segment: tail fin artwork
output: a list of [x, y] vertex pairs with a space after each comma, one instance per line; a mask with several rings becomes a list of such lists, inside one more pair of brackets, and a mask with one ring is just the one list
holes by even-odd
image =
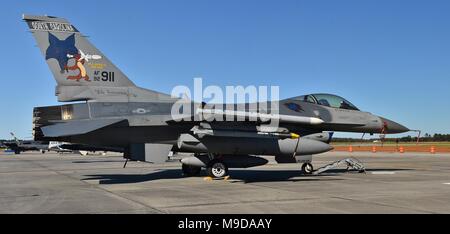
[[38, 16], [24, 15], [23, 19], [28, 25], [35, 38], [40, 49], [57, 83], [56, 93], [59, 101], [74, 101], [87, 100], [124, 102], [135, 101], [162, 100], [170, 99], [170, 96], [164, 94], [149, 90], [142, 89], [138, 87], [100, 51], [95, 47], [79, 32], [77, 28], [70, 23], [66, 19], [49, 16]]

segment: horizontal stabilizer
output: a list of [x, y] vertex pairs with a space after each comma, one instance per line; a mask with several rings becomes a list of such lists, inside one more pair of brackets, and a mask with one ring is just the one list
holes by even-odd
[[60, 123], [44, 127], [41, 128], [43, 133], [45, 137], [61, 137], [85, 134], [120, 122], [124, 122], [127, 120], [121, 119], [98, 119], [94, 120], [75, 120], [65, 123]]

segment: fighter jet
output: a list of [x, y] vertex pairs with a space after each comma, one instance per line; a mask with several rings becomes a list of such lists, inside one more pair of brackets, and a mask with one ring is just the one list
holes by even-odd
[[24, 140], [19, 140], [12, 132], [10, 133], [14, 140], [4, 142], [4, 144], [8, 149], [13, 150], [15, 154], [20, 154], [21, 152], [30, 151], [39, 151], [43, 153], [45, 153], [48, 149], [48, 142], [44, 141]]
[[[98, 147], [113, 147], [123, 152], [126, 159], [130, 160], [160, 163], [166, 161], [170, 151], [191, 153], [193, 156], [181, 159], [182, 170], [185, 175], [197, 175], [204, 167], [210, 177], [225, 177], [229, 168], [245, 168], [263, 165], [269, 161], [259, 156], [274, 156], [278, 163], [302, 163], [302, 171], [306, 174], [313, 173], [312, 155], [319, 154], [333, 149], [329, 144], [333, 132], [338, 131], [377, 134], [391, 134], [409, 131], [406, 127], [385, 118], [360, 110], [346, 99], [332, 94], [310, 94], [276, 101], [240, 104], [235, 104], [231, 110], [224, 105], [213, 105], [192, 101], [185, 98], [175, 98], [170, 95], [138, 87], [100, 51], [95, 47], [66, 19], [49, 16], [38, 16], [24, 15], [23, 19], [30, 29], [57, 83], [56, 94], [59, 102], [73, 102], [66, 105], [34, 108], [33, 119], [35, 139], [67, 142]], [[187, 103], [187, 114], [175, 117], [172, 112], [179, 103]], [[221, 116], [228, 121], [219, 121]], [[275, 128], [271, 123], [277, 123]], [[262, 111], [261, 106], [267, 107]]]

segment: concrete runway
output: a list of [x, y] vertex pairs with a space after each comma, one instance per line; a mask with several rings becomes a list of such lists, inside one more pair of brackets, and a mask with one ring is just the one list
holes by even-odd
[[362, 161], [368, 170], [366, 174], [348, 173], [343, 170], [335, 170], [316, 176], [301, 176], [299, 164], [276, 165], [272, 163], [258, 168], [230, 170], [231, 179], [227, 181], [220, 180], [206, 181], [201, 177], [185, 178], [181, 176], [180, 163], [176, 161], [160, 165], [133, 162], [129, 162], [126, 169], [122, 168], [124, 161], [120, 156], [82, 156], [70, 154], [59, 155], [54, 153], [44, 154], [29, 152], [18, 155], [8, 155], [2, 152], [0, 156], [0, 213], [450, 213], [450, 154], [435, 155], [425, 154], [386, 154], [332, 152], [316, 156], [313, 163], [316, 168], [351, 155]]

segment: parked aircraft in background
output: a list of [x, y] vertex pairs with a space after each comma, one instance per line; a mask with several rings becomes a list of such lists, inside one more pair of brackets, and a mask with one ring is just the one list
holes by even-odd
[[48, 149], [48, 142], [46, 141], [25, 140], [19, 140], [11, 131], [10, 135], [11, 134], [14, 140], [4, 142], [4, 144], [8, 149], [12, 150], [16, 154], [20, 154], [21, 152], [30, 151], [39, 151], [43, 153], [45, 153]]
[[66, 142], [61, 142], [51, 141], [49, 144], [49, 151], [53, 151], [59, 153], [78, 153], [85, 156], [89, 154], [95, 154], [99, 153], [105, 156], [107, 152], [123, 152], [123, 148], [105, 147], [95, 147], [86, 145], [70, 143]]

